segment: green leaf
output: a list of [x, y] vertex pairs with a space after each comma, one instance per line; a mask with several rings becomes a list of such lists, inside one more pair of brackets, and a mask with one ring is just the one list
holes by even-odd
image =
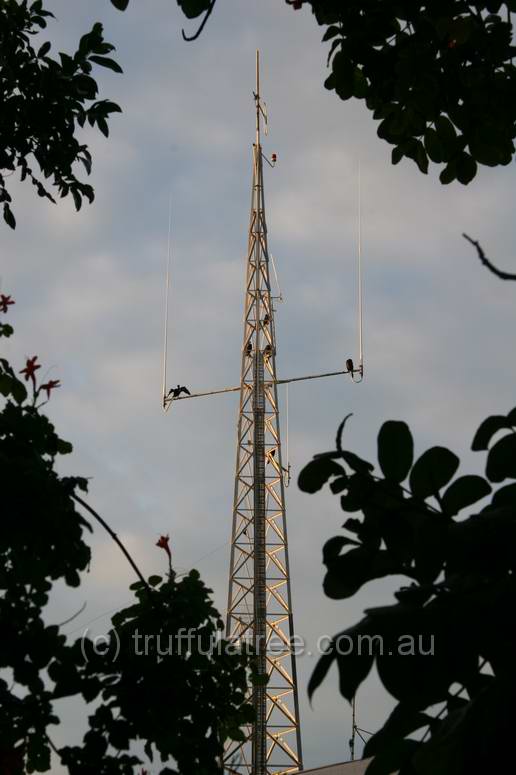
[[499, 415], [492, 415], [485, 419], [481, 424], [474, 437], [471, 448], [474, 451], [481, 451], [487, 449], [494, 434], [503, 429], [507, 429], [511, 427], [510, 415], [506, 417]]
[[442, 496], [442, 502], [443, 510], [450, 516], [456, 515], [459, 511], [469, 506], [487, 496], [493, 490], [488, 482], [482, 477], [474, 475], [465, 475], [455, 480], [448, 488]]
[[381, 428], [378, 437], [378, 461], [385, 478], [400, 483], [406, 478], [412, 465], [414, 452], [414, 442], [409, 427], [405, 422], [397, 421], [386, 421]]
[[501, 439], [490, 449], [487, 460], [486, 471], [486, 475], [491, 482], [500, 482], [507, 478], [516, 478], [516, 435], [514, 432], [505, 436]]
[[343, 468], [331, 458], [325, 457], [312, 459], [301, 471], [298, 478], [298, 486], [304, 492], [312, 494], [321, 489], [332, 476], [345, 476], [345, 472]]
[[115, 61], [109, 58], [101, 56], [95, 55], [90, 55], [89, 60], [99, 65], [109, 69], [117, 73], [123, 73], [123, 71], [119, 64]]
[[148, 579], [149, 586], [154, 587], [161, 583], [162, 579], [162, 577], [158, 575], [151, 575]]
[[416, 461], [410, 474], [410, 487], [414, 496], [424, 499], [432, 495], [437, 495], [442, 488], [452, 479], [459, 465], [459, 458], [447, 448], [437, 446], [429, 449]]

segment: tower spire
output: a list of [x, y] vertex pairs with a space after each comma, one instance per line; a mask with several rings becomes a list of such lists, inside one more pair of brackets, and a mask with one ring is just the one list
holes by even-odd
[[261, 145], [261, 121], [267, 126], [267, 116], [260, 94], [259, 51], [256, 55], [256, 140], [253, 146], [252, 196], [248, 238], [240, 391], [227, 622], [227, 637], [232, 640], [252, 642], [256, 653], [256, 671], [260, 680], [251, 691], [256, 720], [247, 729], [245, 742], [232, 745], [227, 751], [225, 760], [228, 771], [248, 775], [285, 775], [298, 772], [302, 767], [302, 761], [292, 607], [285, 508], [284, 469], [282, 458], [276, 367], [276, 336], [269, 270], [269, 259], [263, 179], [263, 157]]

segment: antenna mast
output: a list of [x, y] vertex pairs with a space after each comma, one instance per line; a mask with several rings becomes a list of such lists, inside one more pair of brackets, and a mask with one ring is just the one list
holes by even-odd
[[248, 243], [236, 463], [227, 622], [227, 635], [230, 640], [252, 641], [256, 653], [257, 673], [269, 681], [252, 688], [252, 700], [257, 720], [247, 729], [245, 742], [232, 745], [225, 754], [226, 767], [232, 772], [250, 775], [265, 775], [295, 773], [302, 769], [302, 760], [295, 656], [293, 650], [293, 623], [285, 508], [284, 471], [282, 461], [276, 368], [276, 340], [269, 270], [269, 259], [263, 183], [263, 155], [261, 145], [261, 124], [267, 125], [267, 115], [260, 97], [259, 51], [256, 55], [256, 138], [253, 148], [253, 181]]

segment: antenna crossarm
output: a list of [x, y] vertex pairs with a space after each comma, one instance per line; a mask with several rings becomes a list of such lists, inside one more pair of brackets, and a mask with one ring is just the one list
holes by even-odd
[[[266, 380], [266, 384], [272, 384], [281, 385], [295, 382], [304, 381], [348, 374], [354, 375], [360, 373], [360, 369], [355, 369], [352, 371], [344, 370], [290, 378], [286, 379]], [[164, 405], [167, 409], [172, 402], [189, 399], [239, 391], [242, 386], [238, 386], [230, 387], [179, 396], [175, 398], [164, 398]]]

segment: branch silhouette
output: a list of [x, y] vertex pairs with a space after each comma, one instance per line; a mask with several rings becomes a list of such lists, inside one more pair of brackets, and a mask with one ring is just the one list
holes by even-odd
[[136, 574], [146, 587], [149, 586], [143, 575], [127, 550], [116, 534], [100, 515], [81, 498], [77, 494], [72, 494], [73, 499], [75, 500], [95, 518], [105, 529], [123, 552]]
[[502, 280], [509, 280], [516, 281], [516, 274], [504, 272], [496, 267], [486, 256], [479, 242], [473, 239], [465, 233], [461, 235], [476, 248], [479, 259], [490, 271]]

